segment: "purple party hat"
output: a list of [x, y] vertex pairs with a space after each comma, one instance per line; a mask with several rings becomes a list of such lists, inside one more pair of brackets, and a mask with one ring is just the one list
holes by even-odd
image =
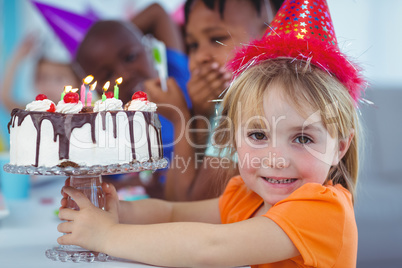
[[84, 38], [87, 32], [94, 22], [95, 22], [99, 19], [94, 12], [90, 10], [85, 14], [81, 15], [52, 6], [33, 0], [31, 1], [37, 8], [59, 38], [69, 52], [72, 59], [75, 57], [76, 53], [81, 42]]

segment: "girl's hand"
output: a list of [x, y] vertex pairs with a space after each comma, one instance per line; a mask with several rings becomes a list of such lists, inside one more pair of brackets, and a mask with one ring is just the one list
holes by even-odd
[[173, 78], [167, 78], [167, 91], [163, 91], [161, 88], [160, 79], [154, 79], [148, 80], [143, 84], [149, 97], [150, 101], [155, 102], [158, 107], [157, 112], [166, 118], [174, 124], [177, 123], [186, 122], [182, 120], [188, 118], [190, 113], [187, 106], [184, 96], [180, 88], [176, 82]]
[[57, 242], [62, 245], [76, 245], [91, 250], [102, 252], [108, 240], [108, 231], [118, 224], [118, 199], [117, 201], [112, 193], [106, 194], [106, 205], [105, 210], [95, 207], [82, 192], [69, 186], [63, 187], [63, 192], [74, 200], [79, 207], [79, 211], [68, 208], [62, 208], [59, 213], [59, 219], [68, 221], [58, 224], [58, 231], [66, 234], [57, 239]]
[[65, 182], [65, 186], [61, 189], [61, 194], [63, 197], [61, 200], [61, 206], [59, 210], [64, 209], [62, 208], [67, 208], [68, 206], [68, 195], [64, 192], [64, 188], [68, 186], [70, 186], [70, 178], [67, 178]]
[[[108, 201], [111, 202], [116, 202], [119, 209], [119, 200], [117, 192], [115, 188], [112, 184], [104, 182], [102, 184], [102, 189], [105, 195], [106, 199], [106, 205]], [[70, 207], [68, 205], [68, 195], [64, 190], [65, 187], [70, 186], [70, 178], [67, 178], [65, 182], [65, 186], [61, 189], [61, 193], [63, 197], [61, 200], [61, 205], [60, 209], [66, 208]]]
[[220, 67], [218, 63], [215, 62], [211, 64], [210, 63], [202, 65], [198, 68], [192, 71], [190, 79], [187, 85], [189, 95], [193, 106], [194, 114], [204, 116], [208, 118], [211, 116], [214, 109], [214, 103], [210, 101], [217, 99], [219, 96], [229, 85], [232, 75], [231, 73], [225, 71], [224, 67]]

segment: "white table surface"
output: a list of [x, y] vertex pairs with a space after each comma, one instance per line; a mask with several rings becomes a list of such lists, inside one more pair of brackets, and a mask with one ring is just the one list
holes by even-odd
[[59, 207], [61, 196], [60, 192], [61, 188], [64, 184], [64, 178], [43, 177], [32, 184], [29, 198], [24, 200], [6, 200], [6, 205], [10, 213], [7, 217], [0, 219], [0, 267], [5, 268], [26, 268], [37, 267], [44, 268], [49, 267], [53, 268], [58, 267], [130, 267], [155, 267], [123, 260], [119, 261], [115, 260], [104, 262], [82, 263], [52, 261], [45, 256], [45, 251], [48, 249], [58, 245], [56, 239], [61, 235], [57, 230], [57, 225], [61, 222], [54, 213]]

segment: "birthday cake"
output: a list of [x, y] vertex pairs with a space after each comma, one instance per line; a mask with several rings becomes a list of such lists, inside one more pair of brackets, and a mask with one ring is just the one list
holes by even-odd
[[14, 109], [11, 114], [11, 119], [8, 125], [10, 136], [10, 164], [19, 166], [50, 167], [56, 166], [63, 167], [70, 166], [74, 167], [89, 166], [105, 166], [119, 164], [139, 163], [156, 161], [163, 158], [161, 135], [161, 126], [156, 112], [156, 105], [148, 101], [145, 93], [137, 92], [133, 95], [133, 99], [123, 107], [122, 102], [112, 97], [97, 101], [94, 107], [85, 107], [79, 99], [78, 93], [68, 92], [60, 102], [56, 105], [43, 94], [38, 95], [35, 101], [27, 105], [25, 110], [19, 109]]

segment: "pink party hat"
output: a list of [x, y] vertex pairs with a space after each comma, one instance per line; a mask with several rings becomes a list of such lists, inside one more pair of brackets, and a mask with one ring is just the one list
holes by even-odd
[[233, 59], [228, 65], [234, 72], [236, 76], [249, 67], [255, 65], [265, 60], [283, 57], [308, 61], [320, 68], [335, 76], [348, 90], [356, 104], [361, 98], [361, 94], [366, 84], [360, 73], [360, 69], [343, 55], [339, 50], [328, 6], [325, 0], [285, 0], [283, 4], [261, 40], [254, 41], [238, 50]]
[[82, 15], [71, 12], [58, 8], [33, 0], [32, 2], [37, 8], [59, 38], [69, 52], [72, 58], [74, 58], [81, 42], [84, 39], [85, 35], [94, 22], [98, 21], [98, 18], [95, 13], [91, 10], [87, 11], [87, 14]]

